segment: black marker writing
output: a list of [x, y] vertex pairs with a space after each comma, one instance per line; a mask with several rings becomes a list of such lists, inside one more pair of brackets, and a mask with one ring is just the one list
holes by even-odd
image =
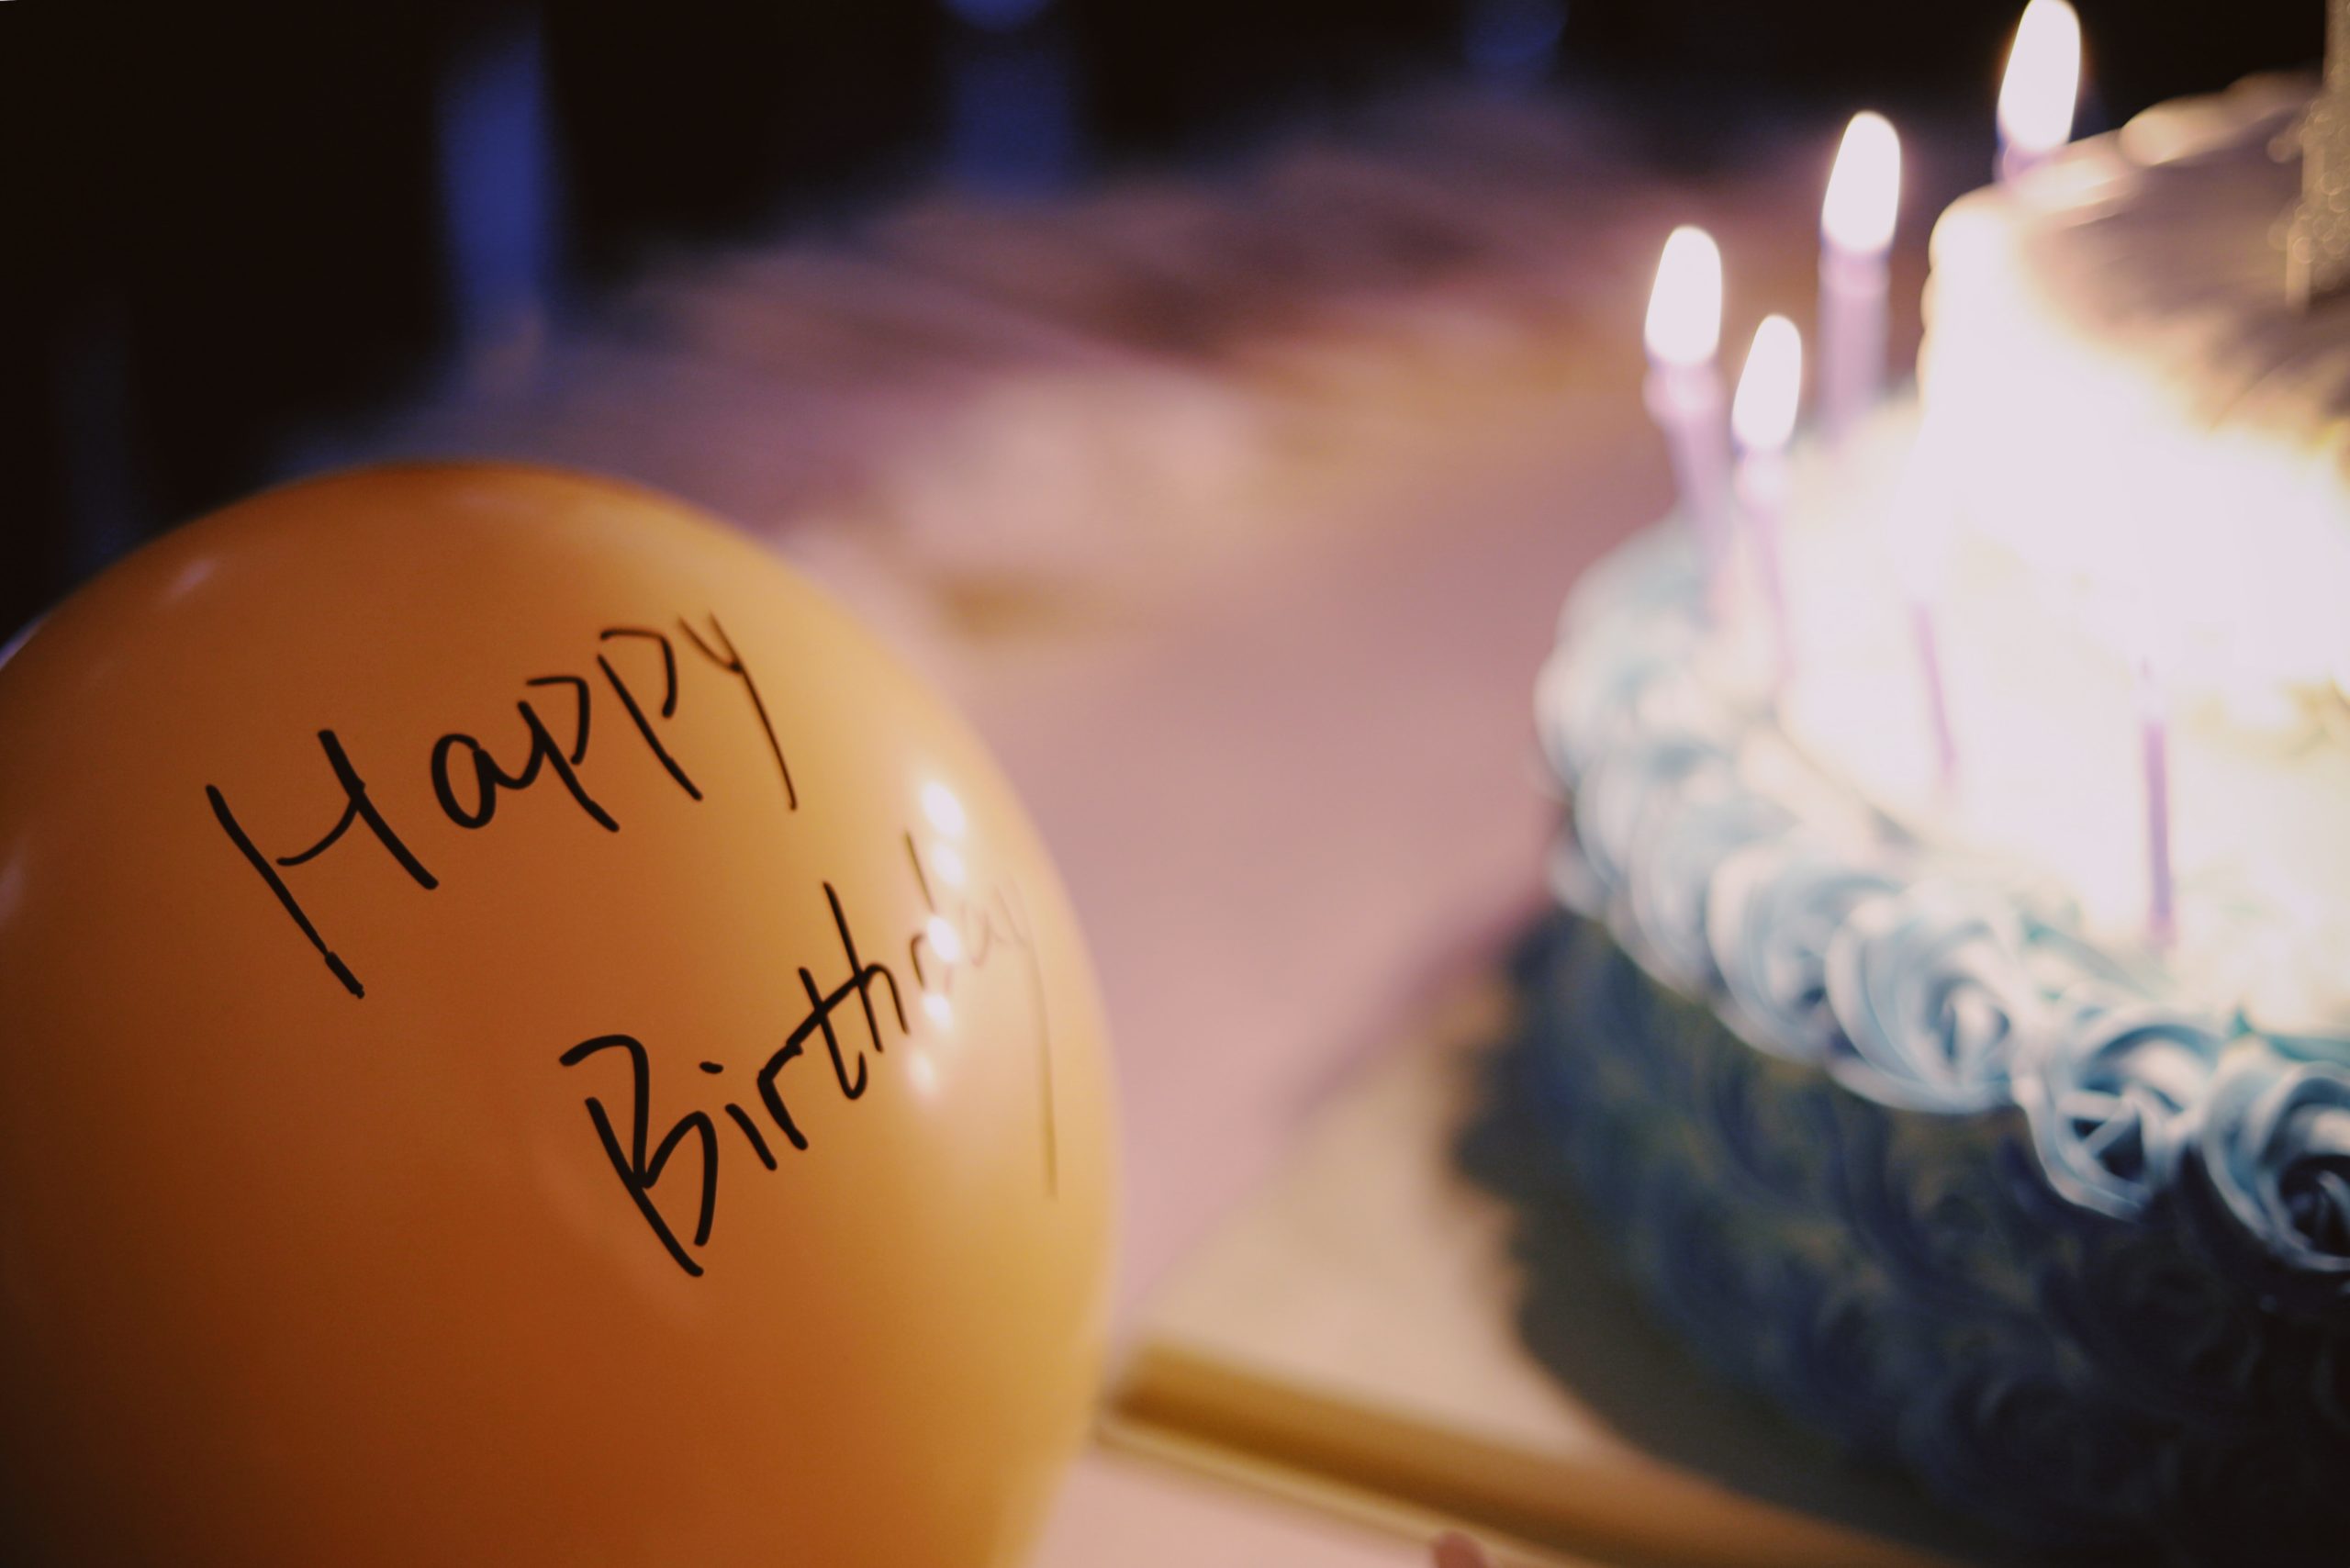
[[562, 1054], [561, 1064], [569, 1068], [613, 1047], [626, 1051], [631, 1071], [631, 1137], [624, 1148], [600, 1099], [591, 1095], [584, 1102], [610, 1160], [634, 1203], [671, 1256], [690, 1275], [704, 1271], [679, 1240], [650, 1193], [672, 1155], [688, 1131], [699, 1134], [703, 1158], [702, 1182], [692, 1245], [706, 1246], [714, 1222], [717, 1196], [718, 1152], [715, 1128], [706, 1112], [693, 1110], [674, 1124], [648, 1157], [649, 1114], [649, 1068], [643, 1045], [632, 1036], [611, 1035], [587, 1040]]
[[341, 958], [328, 945], [277, 869], [303, 865], [336, 844], [355, 822], [363, 822], [413, 880], [427, 890], [438, 887], [438, 880], [407, 846], [375, 805], [334, 731], [323, 730], [317, 736], [346, 800], [341, 815], [328, 832], [307, 849], [277, 859], [274, 864], [255, 846], [217, 786], [206, 785], [206, 793], [217, 821], [250, 865], [258, 872], [301, 933], [323, 958], [330, 969], [353, 997], [364, 997], [364, 986]]
[[[1054, 1054], [1046, 991], [1024, 903], [1015, 886], [999, 885], [987, 903], [959, 902], [949, 922], [964, 961], [975, 967], [984, 966], [1000, 940], [1017, 947], [1024, 957], [1036, 1035], [1046, 1183], [1048, 1194], [1058, 1196], [1058, 1148]], [[908, 941], [909, 958], [919, 989], [945, 993], [951, 984], [953, 964], [932, 951], [932, 939], [926, 926]], [[925, 909], [944, 918], [914, 838], [905, 834], [902, 843]], [[936, 984], [931, 980], [934, 970], [943, 971]]]
[[[448, 822], [469, 832], [491, 827], [505, 799], [553, 777], [586, 817], [606, 832], [619, 832], [621, 824], [590, 790], [580, 771], [588, 757], [594, 688], [587, 676], [558, 674], [529, 678], [523, 684], [535, 689], [567, 688], [572, 698], [568, 744], [560, 743], [532, 700], [514, 704], [523, 730], [520, 741], [492, 744], [463, 730], [438, 738], [424, 763], [434, 798]], [[263, 851], [218, 784], [204, 786], [214, 820], [344, 989], [356, 999], [367, 994], [358, 976], [326, 936], [280, 869], [303, 867], [337, 845], [354, 824], [363, 824], [418, 885], [430, 890], [440, 884], [373, 799], [335, 729], [317, 733], [341, 795], [341, 814], [325, 834], [299, 852], [273, 858]], [[681, 619], [678, 624], [711, 666], [734, 678], [747, 693], [763, 744], [781, 775], [789, 809], [797, 811], [797, 794], [757, 684], [732, 639], [712, 614], [708, 640]], [[599, 650], [594, 663], [647, 751], [688, 800], [700, 801], [704, 792], [664, 739], [658, 723], [614, 657]], [[636, 626], [615, 626], [599, 633], [598, 644], [648, 644], [659, 652], [661, 671], [660, 722], [674, 718], [680, 701], [681, 676], [677, 652], [667, 633]]]
[[[765, 1125], [742, 1104], [730, 1101], [722, 1107], [766, 1170], [778, 1171], [781, 1164], [767, 1133], [778, 1131], [794, 1154], [808, 1154], [811, 1142], [786, 1099], [787, 1070], [821, 1036], [831, 1069], [830, 1083], [845, 1104], [858, 1104], [877, 1085], [867, 1054], [886, 1055], [889, 1042], [913, 1033], [895, 971], [866, 957], [839, 891], [829, 882], [822, 883], [843, 977], [828, 987], [810, 965], [794, 967], [805, 1009], [754, 1076]], [[606, 1050], [623, 1047], [629, 1052], [632, 1137], [623, 1142], [601, 1100], [591, 1095], [584, 1102], [605, 1153], [621, 1182], [669, 1255], [690, 1276], [705, 1272], [698, 1252], [709, 1244], [720, 1169], [720, 1144], [713, 1117], [699, 1110], [678, 1119], [649, 1153], [651, 1073], [645, 1047], [633, 1036], [610, 1034], [585, 1041], [562, 1054], [561, 1066], [574, 1067]], [[1003, 946], [1025, 950], [1037, 1027], [1046, 1032], [1040, 973], [1017, 892], [1001, 889], [988, 905], [957, 906], [970, 939], [958, 962], [924, 948], [929, 937], [918, 931], [907, 941], [911, 962], [926, 976], [917, 989], [942, 999], [958, 966], [981, 969], [989, 953]], [[651, 1193], [669, 1154], [689, 1131], [701, 1137], [705, 1176], [699, 1216], [688, 1245]], [[1058, 1191], [1058, 1158], [1051, 1103], [1049, 1040], [1042, 1039], [1047, 1194]], [[728, 1070], [721, 1061], [701, 1059], [699, 1071], [714, 1080]], [[820, 1093], [821, 1076], [799, 1092]], [[925, 886], [923, 909], [937, 910]]]
[[[672, 778], [696, 801], [703, 798], [699, 789], [666, 749], [630, 688], [608, 656], [599, 652], [596, 660], [647, 746]], [[677, 669], [674, 648], [664, 633], [638, 628], [608, 628], [599, 633], [600, 642], [622, 638], [649, 640], [659, 647], [663, 663], [664, 694], [659, 711], [664, 720], [675, 716], [677, 698]]]
[[784, 787], [789, 809], [798, 810], [798, 798], [792, 777], [758, 688], [714, 612], [709, 617], [711, 634], [725, 647], [722, 656], [681, 617], [678, 624], [694, 645], [711, 662], [739, 679], [748, 696], [759, 725], [765, 734]]
[[[508, 772], [475, 736], [458, 732], [442, 735], [432, 749], [431, 771], [434, 793], [445, 814], [457, 825], [473, 831], [488, 825], [497, 812], [501, 791], [520, 791], [533, 785], [544, 767], [552, 770], [576, 802], [596, 823], [609, 832], [619, 832], [619, 824], [584, 789], [574, 767], [575, 759], [558, 745], [532, 704], [526, 700], [517, 704], [530, 737], [530, 748], [519, 772]], [[584, 705], [574, 745], [584, 761], [588, 731]], [[470, 803], [464, 801], [453, 774], [470, 771]], [[469, 767], [453, 765], [461, 753], [471, 760]]]

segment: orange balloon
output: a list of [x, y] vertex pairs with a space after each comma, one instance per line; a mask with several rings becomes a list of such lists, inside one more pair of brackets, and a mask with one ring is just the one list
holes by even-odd
[[0, 675], [0, 1525], [16, 1563], [985, 1566], [1020, 1560], [1088, 1419], [1104, 1338], [1114, 1156], [1103, 1025], [1080, 932], [1036, 834], [973, 735], [837, 608], [753, 544], [656, 496], [548, 471], [453, 465], [365, 471], [273, 491], [173, 534], [115, 567], [32, 631]]

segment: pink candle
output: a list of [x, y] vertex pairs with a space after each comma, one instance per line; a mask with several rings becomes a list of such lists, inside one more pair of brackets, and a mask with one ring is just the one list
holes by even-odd
[[1647, 404], [1668, 442], [1683, 512], [1695, 534], [1707, 577], [1711, 608], [1718, 614], [1726, 592], [1730, 520], [1730, 465], [1725, 400], [1717, 362], [1721, 311], [1722, 273], [1719, 248], [1704, 230], [1687, 225], [1674, 230], [1664, 246], [1646, 319], [1645, 341], [1651, 365], [1646, 389]]
[[1750, 547], [1772, 623], [1777, 679], [1782, 686], [1794, 672], [1794, 642], [1783, 573], [1782, 537], [1788, 489], [1786, 454], [1799, 404], [1803, 355], [1800, 333], [1784, 315], [1772, 315], [1760, 323], [1738, 383], [1731, 420], [1739, 454], [1735, 487]]
[[2003, 185], [2018, 182], [2070, 139], [2077, 98], [2081, 62], [2081, 38], [2077, 16], [2065, 0], [2031, 0], [2020, 19], [2003, 80], [1997, 110], [2000, 146], [1998, 172]]
[[1822, 207], [1819, 314], [1820, 350], [1819, 404], [1822, 431], [1831, 445], [1841, 445], [1880, 399], [1886, 338], [1887, 260], [1897, 212], [1900, 175], [1900, 146], [1893, 127], [1881, 115], [1863, 112], [1850, 121], [1835, 161]]
[[2144, 789], [2148, 893], [2147, 915], [2149, 938], [2156, 946], [2167, 946], [2176, 936], [2175, 889], [2173, 873], [2166, 695], [2150, 657], [2138, 660], [2137, 689], [2140, 711], [2141, 757]]
[[1943, 433], [1930, 420], [1920, 431], [1890, 510], [1889, 553], [1908, 607], [1937, 781], [1946, 795], [1956, 789], [1960, 764], [1940, 643], [1937, 605], [1953, 521]]
[[1930, 600], [1914, 594], [1910, 599], [1910, 619], [1934, 749], [1937, 778], [1945, 793], [1955, 787], [1958, 765], [1957, 751], [1949, 712], [1937, 629], [1937, 618]]

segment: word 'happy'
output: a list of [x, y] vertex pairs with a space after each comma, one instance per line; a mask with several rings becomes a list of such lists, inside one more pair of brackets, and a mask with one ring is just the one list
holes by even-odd
[[[442, 812], [458, 827], [472, 832], [490, 827], [504, 796], [554, 779], [588, 820], [606, 832], [617, 833], [621, 825], [588, 790], [578, 770], [588, 758], [595, 689], [590, 678], [575, 673], [528, 678], [528, 689], [569, 689], [572, 712], [568, 745], [560, 744], [531, 698], [516, 701], [523, 734], [505, 754], [520, 762], [503, 762], [490, 745], [467, 732], [444, 733], [431, 747], [428, 766], [433, 793]], [[330, 727], [317, 736], [341, 799], [341, 813], [322, 836], [293, 853], [273, 856], [260, 849], [218, 785], [204, 788], [217, 823], [352, 998], [364, 998], [365, 989], [354, 971], [326, 939], [282, 873], [312, 862], [341, 841], [354, 825], [363, 825], [415, 884], [430, 891], [441, 884], [374, 799], [338, 733]], [[659, 651], [662, 690], [656, 715], [666, 721], [677, 714], [681, 685], [677, 648], [665, 630], [617, 625], [600, 630], [595, 664], [642, 744], [682, 793], [699, 802], [704, 794], [688, 771], [666, 745], [654, 716], [612, 659], [620, 645], [634, 644]], [[788, 810], [799, 810], [791, 774], [755, 680], [715, 614], [710, 614], [707, 635], [680, 617], [676, 627], [707, 666], [739, 683], [778, 770]]]

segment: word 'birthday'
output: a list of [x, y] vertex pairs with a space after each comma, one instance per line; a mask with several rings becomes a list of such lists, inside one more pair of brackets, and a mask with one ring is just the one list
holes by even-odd
[[[580, 772], [588, 756], [598, 684], [586, 675], [565, 673], [531, 677], [521, 683], [533, 690], [563, 689], [569, 694], [568, 739], [561, 742], [532, 697], [516, 700], [520, 734], [497, 744], [460, 730], [442, 734], [425, 763], [440, 811], [458, 828], [475, 832], [491, 827], [504, 797], [553, 782], [598, 829], [617, 834], [622, 825], [592, 792]], [[349, 963], [330, 945], [285, 875], [319, 858], [359, 826], [423, 890], [435, 890], [441, 882], [377, 802], [341, 736], [331, 727], [317, 733], [341, 812], [321, 836], [287, 854], [265, 853], [217, 784], [204, 790], [219, 826], [341, 985], [353, 998], [364, 998], [365, 988]], [[687, 766], [664, 742], [661, 723], [677, 713], [682, 684], [678, 646], [666, 630], [615, 625], [599, 631], [595, 667], [629, 722], [630, 731], [683, 795], [698, 802], [705, 797]], [[797, 812], [799, 801], [788, 763], [753, 674], [713, 612], [701, 631], [682, 617], [675, 624], [699, 667], [738, 684], [778, 772], [787, 809]], [[659, 701], [648, 697], [652, 657], [658, 653]], [[632, 648], [635, 684], [615, 660]]]
[[[751, 1074], [758, 1111], [730, 1099], [722, 1108], [753, 1157], [769, 1172], [781, 1169], [775, 1137], [795, 1156], [807, 1154], [811, 1143], [791, 1106], [807, 1093], [834, 1089], [848, 1104], [859, 1103], [875, 1083], [867, 1055], [886, 1056], [890, 1042], [914, 1033], [897, 969], [864, 956], [839, 891], [828, 881], [821, 884], [834, 933], [836, 980], [828, 984], [806, 963], [796, 967], [805, 1008]], [[655, 1140], [652, 1132], [653, 1070], [646, 1044], [634, 1035], [613, 1033], [588, 1038], [562, 1052], [558, 1061], [568, 1070], [618, 1054], [627, 1067], [628, 1111], [617, 1120], [601, 1097], [591, 1093], [583, 1101], [599, 1143], [623, 1189], [671, 1260], [690, 1277], [705, 1274], [698, 1253], [711, 1242], [719, 1201], [722, 1138], [716, 1117], [698, 1107], [679, 1115]], [[1044, 1179], [1048, 1196], [1058, 1193], [1058, 1147], [1050, 1032], [1035, 946], [1017, 890], [1002, 885], [986, 903], [957, 900], [942, 912], [912, 837], [904, 843], [925, 918], [902, 944], [912, 989], [933, 1024], [944, 1021], [958, 968], [983, 972], [999, 951], [1013, 950], [1023, 958], [1034, 1019]], [[699, 1186], [689, 1241], [655, 1200], [654, 1189], [689, 1138], [699, 1158]], [[819, 1066], [813, 1085], [794, 1090], [785, 1072], [821, 1041], [829, 1076]], [[717, 1079], [729, 1070], [721, 1060], [701, 1059], [699, 1071]]]

